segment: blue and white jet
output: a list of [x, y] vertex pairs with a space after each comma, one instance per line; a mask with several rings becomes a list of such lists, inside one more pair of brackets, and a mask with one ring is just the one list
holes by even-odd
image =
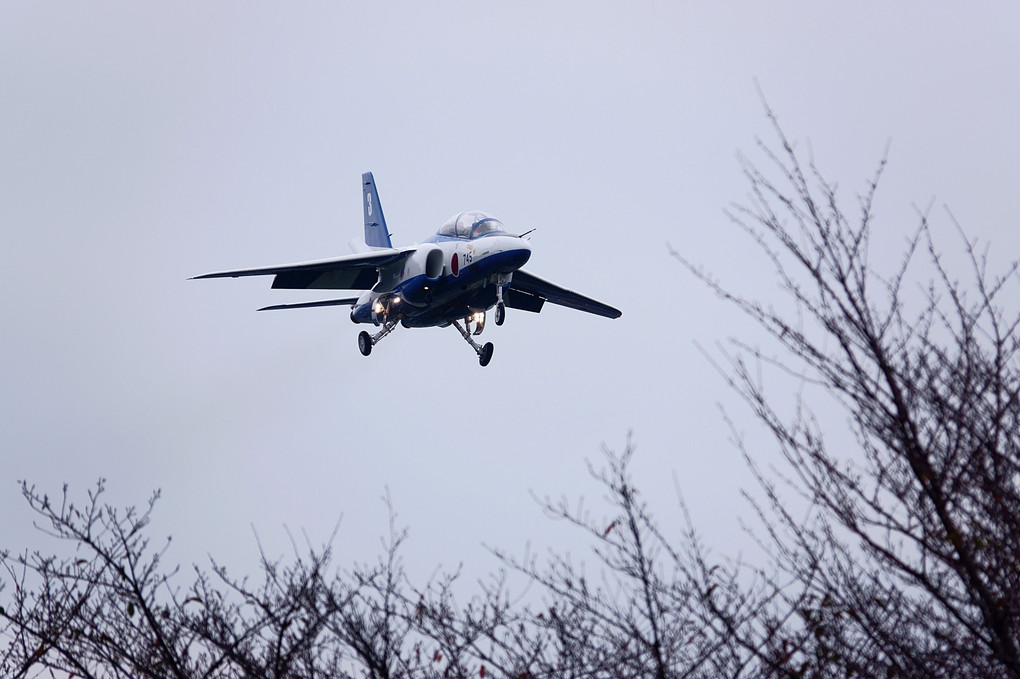
[[361, 291], [356, 295], [342, 298], [264, 307], [259, 311], [330, 306], [351, 306], [350, 319], [355, 323], [370, 323], [380, 328], [374, 335], [364, 330], [357, 336], [360, 353], [368, 357], [375, 345], [399, 324], [409, 328], [453, 325], [476, 352], [483, 367], [492, 359], [493, 343], [478, 344], [474, 339], [485, 327], [486, 311], [495, 307], [495, 325], [503, 325], [508, 308], [538, 313], [547, 302], [610, 318], [620, 318], [621, 312], [613, 307], [557, 285], [521, 269], [531, 256], [531, 246], [522, 236], [510, 234], [498, 219], [480, 211], [464, 211], [448, 219], [435, 234], [416, 246], [393, 248], [372, 172], [362, 174], [364, 225], [366, 252], [322, 260], [276, 266], [209, 273], [194, 279], [273, 275], [272, 288]]

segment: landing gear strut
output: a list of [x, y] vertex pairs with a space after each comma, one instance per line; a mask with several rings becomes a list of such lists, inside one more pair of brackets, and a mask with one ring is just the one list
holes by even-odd
[[365, 356], [369, 356], [374, 345], [391, 332], [396, 326], [399, 321], [395, 319], [385, 323], [382, 330], [375, 335], [371, 335], [366, 331], [362, 331], [358, 337], [358, 346], [361, 353]]
[[495, 322], [497, 326], [502, 326], [506, 318], [505, 304], [503, 298], [503, 291], [505, 286], [510, 283], [511, 275], [507, 274], [502, 274], [496, 277], [496, 288], [497, 302], [495, 314]]
[[479, 362], [482, 367], [487, 366], [491, 359], [493, 353], [494, 347], [492, 343], [488, 341], [485, 345], [480, 345], [473, 340], [470, 332], [462, 326], [459, 321], [455, 320], [451, 322], [457, 329], [465, 340], [469, 343], [476, 352], [479, 358]]

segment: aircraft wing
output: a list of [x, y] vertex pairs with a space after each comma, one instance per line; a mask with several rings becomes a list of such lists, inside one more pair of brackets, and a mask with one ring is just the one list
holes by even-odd
[[272, 288], [283, 289], [331, 289], [364, 290], [370, 289], [378, 282], [378, 268], [399, 262], [412, 254], [416, 250], [412, 247], [399, 250], [395, 249], [376, 250], [369, 253], [361, 253], [328, 259], [266, 267], [217, 272], [192, 277], [196, 279], [275, 275]]
[[507, 302], [508, 307], [538, 312], [545, 301], [609, 318], [619, 318], [623, 313], [613, 307], [560, 286], [522, 270], [518, 270], [513, 273], [509, 287], [510, 293]]

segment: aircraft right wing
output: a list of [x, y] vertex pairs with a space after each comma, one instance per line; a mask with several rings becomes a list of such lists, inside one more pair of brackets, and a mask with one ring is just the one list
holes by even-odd
[[363, 290], [371, 289], [378, 280], [378, 269], [397, 263], [414, 253], [415, 248], [377, 250], [369, 253], [361, 253], [316, 261], [257, 268], [217, 272], [196, 276], [191, 279], [274, 275], [272, 289], [330, 289]]
[[561, 287], [551, 282], [519, 269], [513, 273], [509, 287], [510, 292], [506, 303], [509, 307], [536, 312], [540, 311], [545, 301], [609, 318], [619, 318], [623, 313], [613, 307], [570, 290]]

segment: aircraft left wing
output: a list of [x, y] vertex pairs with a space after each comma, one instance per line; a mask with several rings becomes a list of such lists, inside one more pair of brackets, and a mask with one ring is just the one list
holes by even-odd
[[520, 269], [513, 273], [509, 287], [510, 293], [507, 300], [508, 307], [538, 312], [545, 301], [609, 318], [619, 318], [623, 313], [613, 307], [560, 286]]
[[198, 279], [271, 275], [275, 277], [271, 288], [284, 289], [331, 289], [364, 290], [371, 289], [378, 280], [378, 269], [401, 261], [416, 251], [412, 248], [378, 250], [368, 253], [362, 253], [315, 261], [258, 268], [216, 272], [196, 276], [191, 279]]

